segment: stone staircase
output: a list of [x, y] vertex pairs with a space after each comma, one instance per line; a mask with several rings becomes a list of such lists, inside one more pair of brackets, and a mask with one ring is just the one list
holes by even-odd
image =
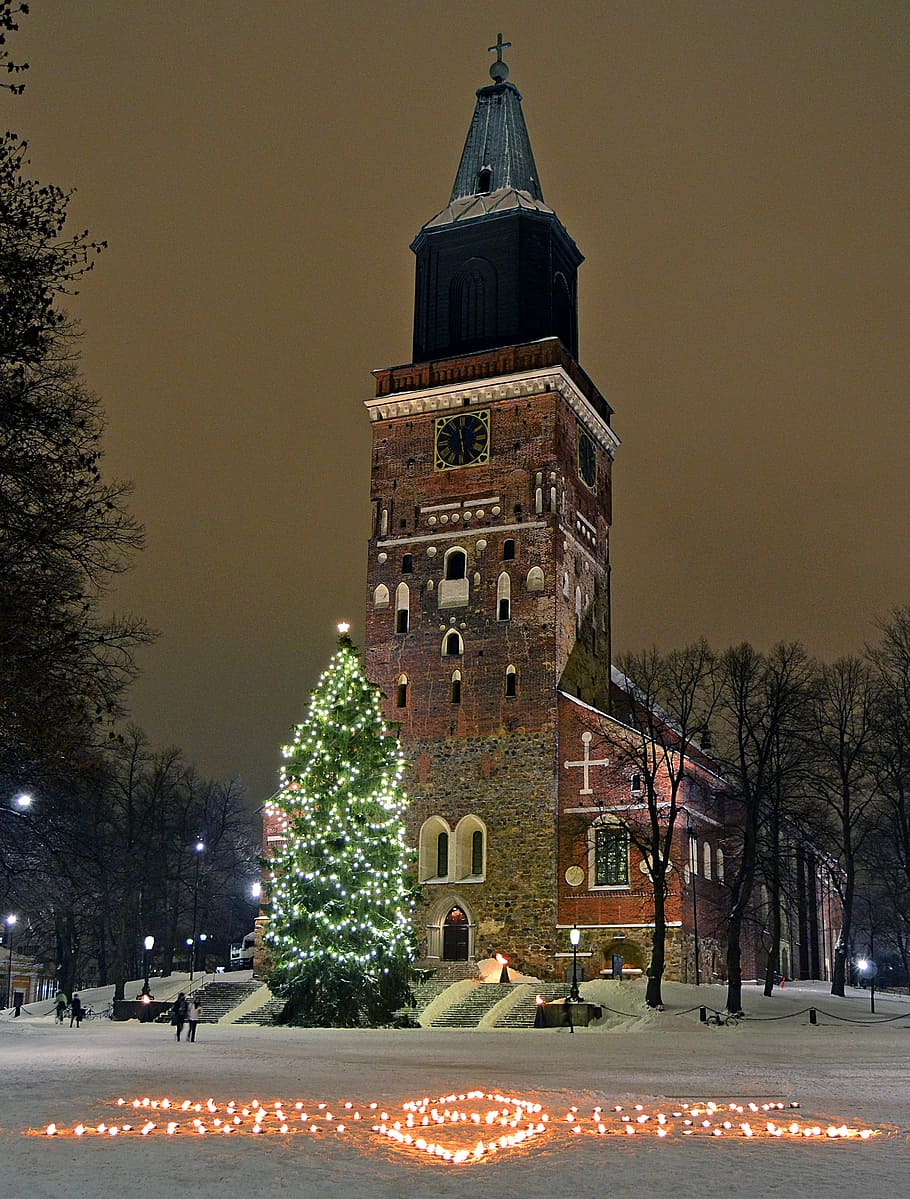
[[504, 1014], [503, 1018], [496, 1025], [500, 1028], [533, 1028], [536, 1014], [536, 1005], [535, 998], [538, 993], [547, 1003], [563, 999], [568, 995], [570, 988], [568, 984], [562, 983], [547, 983], [541, 982], [536, 984], [536, 989]]
[[203, 1010], [202, 1023], [214, 1024], [245, 1000], [249, 996], [261, 987], [261, 982], [251, 981], [247, 982], [216, 982], [207, 984], [201, 992], [201, 1002]]
[[485, 1014], [491, 1010], [494, 1006], [513, 992], [515, 984], [497, 984], [478, 984], [462, 999], [451, 1006], [430, 1022], [432, 1028], [476, 1028]]
[[245, 1025], [256, 1025], [269, 1027], [274, 1025], [284, 1006], [285, 1000], [273, 997], [259, 1008], [247, 1013], [238, 1019], [235, 1023]]

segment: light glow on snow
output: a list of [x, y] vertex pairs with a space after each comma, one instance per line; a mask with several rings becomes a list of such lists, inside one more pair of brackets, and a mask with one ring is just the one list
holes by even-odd
[[121, 1118], [93, 1123], [83, 1120], [67, 1128], [54, 1121], [30, 1133], [50, 1138], [176, 1135], [331, 1136], [337, 1138], [357, 1134], [360, 1141], [371, 1134], [418, 1158], [455, 1166], [476, 1163], [497, 1153], [527, 1148], [533, 1140], [565, 1141], [584, 1136], [652, 1137], [656, 1140], [690, 1138], [814, 1141], [867, 1141], [882, 1131], [838, 1122], [793, 1117], [800, 1104], [777, 1101], [736, 1103], [707, 1100], [656, 1107], [639, 1103], [630, 1106], [594, 1107], [589, 1114], [572, 1105], [561, 1118], [554, 1118], [534, 1099], [475, 1089], [431, 1099], [426, 1097], [406, 1101], [394, 1115], [375, 1101], [358, 1105], [349, 1100], [330, 1105], [326, 1102], [275, 1099], [265, 1104], [255, 1097], [246, 1101], [141, 1097], [115, 1100]]

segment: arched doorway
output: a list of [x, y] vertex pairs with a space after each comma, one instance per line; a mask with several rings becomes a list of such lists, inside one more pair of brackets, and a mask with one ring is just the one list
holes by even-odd
[[453, 906], [446, 916], [443, 927], [443, 960], [450, 961], [468, 961], [469, 952], [469, 921], [464, 911], [459, 906]]

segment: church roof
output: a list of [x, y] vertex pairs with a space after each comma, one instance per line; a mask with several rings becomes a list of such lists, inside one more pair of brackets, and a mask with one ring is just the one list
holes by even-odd
[[526, 193], [532, 200], [544, 201], [521, 107], [521, 95], [513, 83], [497, 82], [476, 92], [477, 102], [450, 198], [450, 205], [462, 198], [504, 188]]
[[423, 228], [432, 228], [519, 208], [554, 215], [552, 210], [541, 199], [537, 199], [528, 192], [511, 186], [505, 186], [487, 193], [471, 194], [452, 199], [448, 206], [429, 220]]

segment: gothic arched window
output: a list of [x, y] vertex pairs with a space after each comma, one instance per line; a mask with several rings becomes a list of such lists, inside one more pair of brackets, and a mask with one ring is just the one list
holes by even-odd
[[463, 640], [460, 634], [455, 630], [449, 630], [445, 635], [443, 640], [442, 651], [443, 655], [449, 657], [463, 655]]
[[506, 572], [502, 572], [499, 577], [497, 585], [497, 620], [502, 621], [507, 621], [511, 619], [510, 600], [510, 575]]
[[396, 633], [407, 633], [409, 626], [409, 590], [408, 585], [404, 583], [400, 583], [396, 590]]
[[449, 308], [450, 338], [455, 348], [465, 348], [491, 338], [495, 329], [497, 280], [495, 268], [489, 261], [476, 257], [468, 260], [452, 280], [449, 291]]

